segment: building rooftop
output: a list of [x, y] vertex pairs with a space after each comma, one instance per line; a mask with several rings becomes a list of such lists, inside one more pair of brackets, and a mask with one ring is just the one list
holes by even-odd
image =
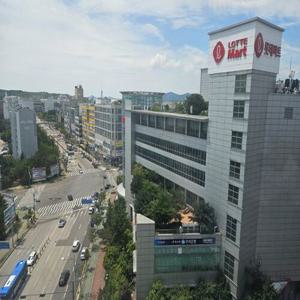
[[227, 26], [217, 30], [209, 32], [208, 35], [210, 35], [218, 33], [241, 26], [242, 25], [254, 22], [260, 22], [275, 29], [283, 32], [284, 30], [284, 29], [265, 20], [259, 17], [254, 17], [240, 22], [232, 25]]
[[141, 214], [136, 214], [136, 224], [155, 224], [155, 222], [149, 218]]
[[140, 110], [136, 109], [138, 110], [134, 110], [132, 111], [136, 111], [140, 113], [156, 115], [160, 116], [171, 117], [179, 118], [184, 119], [195, 120], [208, 121], [208, 116], [196, 115], [183, 114], [177, 113], [165, 112], [161, 112], [146, 110]]

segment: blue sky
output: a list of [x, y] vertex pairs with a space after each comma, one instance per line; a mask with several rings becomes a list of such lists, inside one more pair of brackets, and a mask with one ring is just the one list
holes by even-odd
[[292, 58], [292, 67], [300, 78], [300, 43], [299, 39], [300, 25], [300, 16], [297, 9], [300, 0], [290, 0], [286, 6], [286, 1], [274, 0], [156, 0], [149, 1], [137, 0], [0, 0], [0, 76], [1, 88], [56, 92], [73, 94], [74, 85], [82, 84], [85, 90], [85, 95], [100, 95], [101, 88], [105, 95], [120, 97], [119, 90], [173, 91], [178, 93], [199, 92], [200, 67], [207, 67], [208, 41], [207, 32], [255, 16], [259, 16], [287, 29], [283, 36], [281, 67], [279, 77], [284, 79], [288, 74], [290, 61]]

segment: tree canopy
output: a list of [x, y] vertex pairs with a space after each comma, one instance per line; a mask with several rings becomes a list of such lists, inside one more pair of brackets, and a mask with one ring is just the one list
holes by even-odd
[[3, 197], [4, 196], [0, 194], [0, 240], [4, 240], [6, 237], [6, 229], [4, 217], [4, 212], [7, 206], [5, 201]]
[[203, 111], [207, 109], [207, 104], [206, 104], [202, 95], [198, 94], [192, 94], [188, 96], [185, 102], [185, 110], [187, 114], [196, 115], [198, 115]]

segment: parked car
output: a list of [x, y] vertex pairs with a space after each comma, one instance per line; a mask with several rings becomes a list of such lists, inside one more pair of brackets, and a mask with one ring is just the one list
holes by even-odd
[[80, 246], [80, 241], [79, 240], [75, 240], [72, 245], [72, 252], [77, 252], [79, 250]]
[[91, 206], [90, 208], [89, 206], [89, 212], [87, 213], [92, 214], [93, 214], [95, 209], [93, 209], [95, 208]]
[[63, 228], [65, 226], [66, 222], [66, 220], [64, 219], [60, 219], [58, 225], [59, 228]]
[[73, 201], [73, 197], [70, 193], [67, 197], [68, 201]]
[[65, 286], [70, 276], [70, 271], [68, 270], [64, 270], [61, 274], [59, 280], [59, 286]]
[[83, 247], [80, 254], [80, 259], [82, 260], [86, 260], [88, 257], [88, 247]]
[[36, 251], [32, 251], [29, 256], [27, 260], [27, 266], [33, 266], [37, 259], [37, 253]]

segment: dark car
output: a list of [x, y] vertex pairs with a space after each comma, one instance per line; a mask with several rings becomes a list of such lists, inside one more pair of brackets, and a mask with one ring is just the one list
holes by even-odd
[[70, 193], [67, 197], [68, 201], [73, 201], [73, 197]]
[[64, 270], [61, 274], [59, 280], [59, 286], [63, 286], [67, 284], [65, 283], [67, 283], [70, 276], [70, 271], [68, 270]]
[[58, 225], [59, 228], [63, 228], [65, 226], [66, 222], [66, 220], [64, 219], [60, 219]]

